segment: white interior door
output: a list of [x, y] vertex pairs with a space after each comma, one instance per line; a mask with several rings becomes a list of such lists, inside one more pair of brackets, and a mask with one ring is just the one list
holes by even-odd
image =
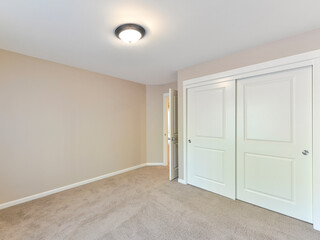
[[189, 88], [187, 94], [187, 134], [188, 138], [187, 149], [187, 180], [189, 184], [235, 199], [235, 80], [226, 82], [208, 85], [199, 87]]
[[178, 114], [178, 110], [177, 108], [178, 104], [177, 97], [178, 99], [177, 91], [175, 90], [169, 89], [169, 112], [168, 123], [169, 121], [168, 128], [168, 132], [169, 154], [169, 179], [172, 180], [178, 177], [178, 117], [177, 119]]
[[238, 80], [237, 103], [237, 198], [244, 201], [312, 223], [312, 67], [305, 67], [296, 69]]

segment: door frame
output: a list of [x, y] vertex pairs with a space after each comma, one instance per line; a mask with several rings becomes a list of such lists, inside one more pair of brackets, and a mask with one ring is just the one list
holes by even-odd
[[163, 154], [162, 152], [163, 158], [163, 165], [166, 166], [168, 165], [167, 162], [166, 156], [167, 152], [166, 144], [168, 141], [168, 136], [166, 134], [166, 127], [167, 115], [166, 110], [167, 112], [166, 101], [167, 96], [169, 99], [169, 93], [164, 93], [163, 96], [163, 132], [162, 130], [163, 136]]
[[313, 228], [320, 231], [320, 147], [314, 147], [315, 146], [320, 146], [320, 50], [316, 50], [309, 52], [300, 54], [252, 65], [227, 71], [192, 79], [186, 80], [183, 83], [183, 161], [183, 165], [184, 179], [179, 179], [179, 183], [188, 184], [187, 167], [187, 133], [187, 99], [188, 89], [197, 86], [204, 86], [209, 84], [240, 79], [269, 73], [288, 70], [302, 67], [311, 66], [313, 75], [312, 83], [313, 93], [312, 91], [313, 109], [313, 138], [312, 140], [313, 144], [313, 199]]

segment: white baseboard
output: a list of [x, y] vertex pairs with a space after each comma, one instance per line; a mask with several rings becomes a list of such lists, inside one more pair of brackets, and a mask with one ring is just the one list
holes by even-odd
[[178, 178], [178, 182], [182, 184], [187, 184], [185, 180]]
[[19, 199], [4, 203], [0, 204], [0, 210], [6, 208], [23, 203], [30, 201], [50, 195], [63, 191], [83, 185], [100, 180], [107, 178], [127, 172], [143, 167], [148, 165], [145, 163], [139, 165], [124, 169], [110, 173], [100, 176], [89, 179], [65, 186], [51, 190], [37, 194], [29, 196]]
[[313, 224], [313, 228], [318, 231], [320, 231], [320, 225], [318, 224]]
[[146, 166], [167, 166], [165, 164], [161, 163], [146, 163]]

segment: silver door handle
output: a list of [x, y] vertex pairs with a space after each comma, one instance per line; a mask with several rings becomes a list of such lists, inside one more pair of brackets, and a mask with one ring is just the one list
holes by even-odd
[[309, 151], [307, 150], [305, 150], [301, 153], [304, 155], [308, 155], [309, 153]]
[[172, 141], [176, 141], [176, 138], [174, 137], [171, 138]]
[[168, 140], [171, 140], [170, 136], [169, 138], [168, 136]]

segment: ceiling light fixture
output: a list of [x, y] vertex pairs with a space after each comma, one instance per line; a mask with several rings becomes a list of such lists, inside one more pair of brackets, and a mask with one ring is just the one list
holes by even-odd
[[136, 24], [131, 23], [127, 23], [119, 26], [115, 29], [115, 35], [120, 39], [128, 43], [133, 43], [139, 40], [144, 37], [145, 33], [145, 29], [141, 26]]

